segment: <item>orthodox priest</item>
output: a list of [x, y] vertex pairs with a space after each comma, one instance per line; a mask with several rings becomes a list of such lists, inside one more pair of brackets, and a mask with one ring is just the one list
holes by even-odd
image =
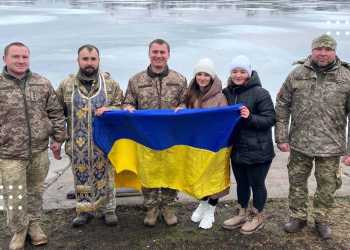
[[[70, 75], [64, 80], [60, 84], [56, 92], [60, 101], [63, 106], [67, 122], [68, 136], [65, 146], [66, 153], [70, 156], [75, 185], [76, 205], [76, 210], [77, 216], [73, 219], [72, 226], [77, 227], [87, 224], [95, 215], [104, 219], [105, 224], [110, 225], [116, 225], [118, 220], [115, 211], [116, 205], [114, 183], [114, 170], [109, 161], [98, 148], [94, 144], [92, 126], [93, 117], [101, 115], [107, 110], [120, 108], [123, 100], [123, 93], [117, 82], [113, 80], [110, 74], [105, 72], [101, 72], [99, 68], [100, 58], [100, 54], [98, 48], [92, 45], [87, 44], [82, 46], [78, 49], [78, 57], [79, 71], [75, 74]], [[56, 158], [60, 159], [60, 153], [61, 145], [56, 142], [52, 142], [51, 148]]]

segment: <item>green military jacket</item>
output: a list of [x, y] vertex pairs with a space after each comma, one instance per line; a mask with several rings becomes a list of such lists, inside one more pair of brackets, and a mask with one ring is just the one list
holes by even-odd
[[124, 101], [124, 105], [130, 105], [138, 109], [173, 109], [177, 107], [181, 106], [185, 107], [184, 103], [185, 101], [185, 94], [187, 86], [187, 82], [185, 77], [173, 70], [169, 70], [169, 74], [160, 80], [158, 77], [152, 78], [148, 75], [147, 70], [145, 70], [137, 74], [130, 79], [128, 85]]
[[289, 143], [292, 149], [303, 153], [310, 156], [338, 156], [350, 153], [350, 148], [346, 144], [346, 132], [347, 118], [350, 111], [350, 65], [337, 59], [336, 63], [330, 70], [320, 73], [316, 73], [311, 64], [311, 57], [296, 63], [300, 64], [289, 74], [277, 96], [276, 105], [276, 112], [275, 139], [276, 143]]
[[47, 149], [50, 135], [58, 142], [62, 142], [66, 139], [65, 122], [63, 111], [53, 88], [49, 80], [35, 73], [28, 72], [25, 81], [18, 80], [8, 74], [5, 69], [0, 76], [0, 159], [27, 160], [31, 158], [32, 154], [41, 152]]
[[[66, 143], [66, 153], [70, 154], [71, 130], [72, 122], [72, 95], [74, 84], [84, 96], [90, 97], [97, 93], [99, 89], [99, 85], [97, 81], [93, 83], [90, 91], [88, 91], [78, 79], [76, 74], [71, 74], [64, 80], [60, 83], [58, 88], [56, 91], [59, 100], [64, 109], [67, 125], [68, 133], [68, 137]], [[123, 98], [123, 93], [119, 85], [116, 81], [112, 79], [110, 74], [106, 72], [102, 73], [105, 80], [105, 84], [107, 95], [108, 102], [105, 106], [112, 109], [120, 109], [122, 104]]]

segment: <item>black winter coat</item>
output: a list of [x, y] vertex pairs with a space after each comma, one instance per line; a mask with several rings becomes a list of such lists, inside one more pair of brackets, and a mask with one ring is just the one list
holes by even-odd
[[246, 119], [242, 118], [233, 136], [233, 147], [231, 157], [232, 163], [245, 164], [256, 164], [271, 161], [275, 156], [272, 138], [272, 128], [275, 123], [275, 112], [273, 103], [270, 95], [268, 91], [262, 88], [260, 80], [257, 72], [253, 71], [248, 83], [242, 86], [233, 85], [231, 78], [228, 79], [228, 86], [223, 91], [229, 105], [241, 103], [249, 109], [251, 115]]

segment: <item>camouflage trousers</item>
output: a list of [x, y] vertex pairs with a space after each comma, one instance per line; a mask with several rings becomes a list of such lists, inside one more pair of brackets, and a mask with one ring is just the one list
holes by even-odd
[[315, 176], [317, 184], [317, 188], [314, 197], [313, 204], [315, 221], [323, 223], [330, 223], [329, 213], [334, 204], [334, 194], [336, 190], [340, 188], [341, 184], [340, 163], [340, 156], [322, 157], [311, 157], [296, 151], [291, 150], [288, 166], [289, 184], [289, 206], [291, 213], [291, 217], [306, 220], [308, 213], [308, 188], [307, 184], [314, 164], [315, 166]]
[[42, 197], [44, 189], [44, 182], [48, 172], [49, 166], [48, 151], [44, 151], [33, 155], [31, 160], [16, 160], [0, 159], [0, 169], [2, 180], [1, 179], [2, 185], [0, 191], [0, 195], [3, 195], [4, 199], [4, 203], [7, 215], [7, 224], [12, 234], [23, 229], [33, 222], [40, 221], [42, 213]]
[[173, 205], [177, 196], [177, 190], [172, 189], [168, 188], [148, 188], [142, 187], [142, 191], [144, 198], [144, 204], [145, 208], [160, 207], [164, 207]]

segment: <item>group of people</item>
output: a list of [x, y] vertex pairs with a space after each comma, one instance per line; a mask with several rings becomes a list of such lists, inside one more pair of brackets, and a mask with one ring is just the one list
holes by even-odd
[[[336, 55], [336, 41], [328, 35], [321, 35], [313, 40], [310, 55], [305, 59], [301, 60], [288, 76], [278, 94], [275, 108], [268, 90], [263, 88], [257, 72], [246, 55], [234, 57], [229, 68], [227, 87], [222, 90], [222, 84], [216, 73], [214, 63], [208, 58], [201, 59], [194, 67], [193, 77], [188, 86], [184, 76], [169, 68], [167, 63], [170, 55], [170, 46], [165, 40], [157, 39], [150, 42], [148, 52], [150, 63], [147, 69], [133, 76], [129, 81], [125, 95], [110, 74], [100, 70], [100, 52], [94, 45], [84, 45], [79, 48], [77, 61], [80, 70], [62, 81], [56, 91], [46, 78], [29, 70], [30, 50], [25, 44], [15, 41], [4, 48], [4, 69], [0, 76], [0, 174], [9, 228], [13, 236], [9, 244], [10, 249], [23, 249], [28, 234], [33, 245], [47, 244], [48, 239], [41, 226], [43, 184], [49, 169], [48, 144], [56, 160], [61, 158], [61, 145], [65, 142], [65, 151], [70, 158], [74, 178], [76, 202], [76, 216], [71, 224], [75, 227], [83, 226], [96, 216], [103, 218], [105, 223], [112, 226], [118, 224], [114, 183], [114, 170], [109, 161], [93, 141], [92, 121], [94, 116], [99, 116], [110, 109], [124, 109], [130, 112], [141, 109], [184, 109], [218, 107], [241, 103], [241, 119], [232, 137], [231, 165], [236, 180], [239, 209], [232, 217], [224, 221], [223, 228], [230, 230], [239, 229], [242, 234], [251, 234], [264, 227], [264, 209], [267, 197], [265, 180], [275, 154], [271, 129], [275, 125], [275, 140], [280, 151], [291, 152], [287, 166], [289, 177], [289, 198], [290, 218], [283, 229], [290, 233], [301, 231], [307, 224], [308, 212], [308, 192], [307, 181], [314, 164], [317, 187], [313, 203], [316, 229], [322, 238], [327, 239], [331, 237], [329, 212], [334, 203], [334, 193], [341, 185], [340, 156], [345, 165], [350, 165], [349, 140], [345, 139], [347, 119], [350, 109], [350, 65], [340, 60]], [[143, 223], [147, 226], [155, 226], [161, 215], [168, 226], [178, 224], [178, 219], [172, 207], [178, 191], [164, 187], [154, 188], [143, 188], [144, 205], [147, 210]], [[215, 220], [215, 208], [220, 197], [227, 195], [228, 189], [220, 193], [202, 198], [190, 219], [204, 229], [211, 228]], [[251, 192], [253, 197], [252, 208], [248, 209]]]

